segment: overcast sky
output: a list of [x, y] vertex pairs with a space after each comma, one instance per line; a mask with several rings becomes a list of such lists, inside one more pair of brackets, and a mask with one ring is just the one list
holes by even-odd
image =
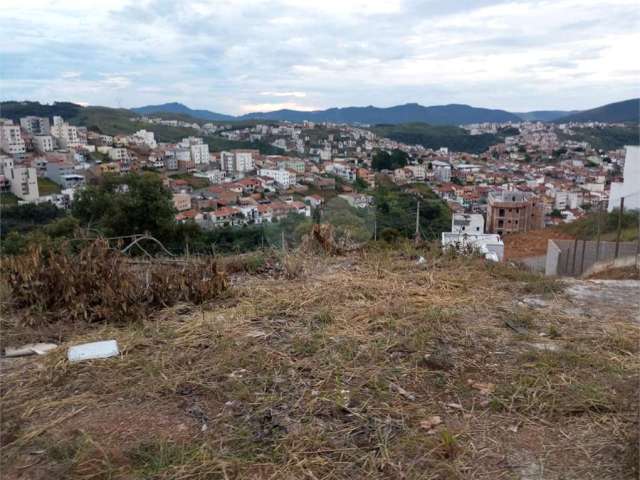
[[639, 96], [640, 9], [638, 0], [452, 1], [426, 0], [0, 0], [0, 57], [0, 98], [6, 99], [50, 101], [65, 100], [96, 105], [129, 107], [176, 101], [198, 108], [233, 114], [284, 108], [318, 109], [336, 106], [368, 105], [385, 106], [413, 102], [429, 105], [459, 103], [518, 111], [542, 109], [581, 109]]

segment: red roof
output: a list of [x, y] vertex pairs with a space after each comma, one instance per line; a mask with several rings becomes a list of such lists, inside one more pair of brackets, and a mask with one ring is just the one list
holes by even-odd
[[222, 207], [212, 212], [213, 215], [217, 217], [224, 217], [236, 214], [240, 211], [239, 210], [235, 208], [231, 207]]

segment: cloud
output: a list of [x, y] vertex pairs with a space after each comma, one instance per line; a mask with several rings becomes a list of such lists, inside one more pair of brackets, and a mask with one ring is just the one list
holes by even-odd
[[294, 102], [277, 102], [273, 103], [265, 103], [249, 104], [245, 104], [240, 107], [240, 111], [243, 113], [264, 112], [285, 109], [307, 111], [317, 110], [317, 108], [311, 107], [307, 105], [301, 104]]
[[173, 101], [226, 113], [283, 108], [307, 109], [372, 104], [383, 106], [416, 101], [425, 104], [464, 103], [510, 109], [585, 108], [636, 95], [640, 68], [633, 60], [640, 37], [637, 27], [640, 17], [636, 0], [591, 1], [587, 0], [461, 0], [457, 2], [437, 2], [430, 0], [327, 0], [318, 3], [290, 0], [117, 0], [96, 3], [77, 0], [5, 0], [0, 3], [0, 30], [13, 41], [0, 43], [0, 55], [3, 59], [2, 97], [48, 101], [81, 97], [92, 104], [132, 106]]
[[302, 98], [306, 97], [306, 93], [304, 92], [298, 92], [294, 91], [290, 92], [279, 92], [265, 91], [267, 92], [262, 92], [259, 94], [263, 96], [282, 97], [289, 97]]

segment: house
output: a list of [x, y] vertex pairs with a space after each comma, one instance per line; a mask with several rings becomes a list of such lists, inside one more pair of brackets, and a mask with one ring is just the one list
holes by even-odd
[[370, 206], [373, 202], [373, 197], [369, 195], [357, 193], [348, 193], [344, 194], [340, 194], [339, 197], [347, 202], [350, 206], [357, 208], [366, 208]]
[[176, 210], [180, 212], [192, 209], [191, 208], [191, 195], [187, 193], [174, 193], [172, 198], [173, 204]]
[[304, 202], [311, 206], [313, 208], [317, 208], [321, 206], [324, 202], [324, 198], [318, 195], [309, 195], [304, 197]]
[[500, 235], [517, 232], [526, 232], [535, 229], [540, 229], [544, 227], [544, 215], [543, 202], [534, 193], [515, 190], [510, 191], [490, 192], [488, 196], [487, 217], [487, 230], [491, 233], [496, 233]]
[[260, 176], [274, 179], [277, 184], [283, 188], [287, 188], [293, 184], [294, 184], [296, 180], [295, 173], [290, 170], [282, 169], [266, 169], [262, 168], [258, 170], [258, 175]]
[[502, 261], [504, 254], [504, 244], [498, 234], [484, 234], [484, 218], [478, 214], [453, 213], [451, 232], [442, 232], [441, 242], [443, 249], [448, 249], [452, 248], [460, 252], [477, 252], [483, 255], [486, 259], [494, 261]]
[[209, 213], [209, 217], [215, 226], [219, 227], [222, 226], [231, 226], [241, 222], [242, 215], [240, 211], [236, 208], [232, 207], [222, 207]]

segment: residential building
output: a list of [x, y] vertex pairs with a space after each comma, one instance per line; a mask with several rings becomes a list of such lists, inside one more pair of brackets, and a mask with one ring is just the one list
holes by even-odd
[[487, 217], [487, 228], [488, 232], [501, 235], [518, 232], [526, 232], [535, 229], [539, 229], [544, 227], [544, 215], [543, 202], [534, 194], [530, 192], [513, 191], [490, 192], [488, 196]]
[[36, 169], [24, 166], [16, 166], [12, 157], [5, 157], [0, 158], [0, 175], [4, 176], [6, 182], [8, 181], [10, 185], [10, 191], [15, 195], [24, 201], [31, 202], [37, 201], [39, 194]]
[[471, 253], [476, 252], [484, 256], [486, 259], [494, 261], [502, 261], [504, 254], [504, 244], [498, 234], [488, 234], [484, 233], [484, 219], [482, 215], [476, 214], [454, 213], [452, 220], [451, 232], [442, 232], [441, 244], [444, 249], [452, 248], [458, 251]]
[[624, 209], [640, 209], [640, 146], [627, 146], [626, 149], [623, 174], [623, 182], [615, 182], [611, 184], [608, 207], [608, 211], [612, 211], [615, 208], [619, 208], [620, 204], [620, 199], [624, 197]]
[[77, 173], [73, 164], [69, 163], [48, 162], [46, 165], [46, 171], [45, 176], [62, 187], [63, 189], [74, 188], [85, 184], [85, 177]]
[[295, 183], [296, 179], [294, 173], [289, 170], [283, 169], [258, 169], [258, 175], [260, 176], [274, 179], [279, 186], [286, 188]]
[[80, 144], [77, 127], [70, 125], [63, 121], [62, 117], [54, 116], [53, 126], [51, 126], [50, 133], [55, 139], [60, 148], [66, 148]]
[[45, 117], [28, 116], [20, 118], [20, 124], [21, 128], [25, 130], [29, 134], [33, 136], [38, 135], [49, 135], [50, 131], [50, 123], [49, 118]]
[[200, 144], [192, 144], [190, 147], [190, 152], [192, 160], [195, 165], [208, 164], [210, 160], [209, 152], [209, 148], [208, 144], [202, 143]]
[[0, 148], [6, 153], [10, 155], [22, 155], [26, 153], [26, 146], [21, 134], [19, 126], [13, 124], [13, 121], [1, 119], [0, 122]]
[[176, 210], [180, 212], [185, 211], [191, 209], [191, 195], [187, 193], [174, 193], [173, 196], [173, 203]]
[[157, 143], [155, 139], [154, 132], [142, 129], [136, 132], [131, 136], [133, 141], [136, 143], [142, 144], [152, 149], [157, 148]]
[[370, 206], [373, 202], [373, 197], [369, 195], [358, 193], [348, 193], [344, 194], [340, 194], [339, 197], [347, 202], [350, 206], [357, 208], [366, 208]]
[[53, 138], [49, 135], [36, 135], [32, 137], [33, 146], [37, 151], [42, 153], [46, 152], [50, 152], [54, 150], [54, 143]]
[[432, 170], [433, 171], [435, 180], [439, 182], [451, 182], [451, 165], [445, 162], [436, 160], [431, 162]]

